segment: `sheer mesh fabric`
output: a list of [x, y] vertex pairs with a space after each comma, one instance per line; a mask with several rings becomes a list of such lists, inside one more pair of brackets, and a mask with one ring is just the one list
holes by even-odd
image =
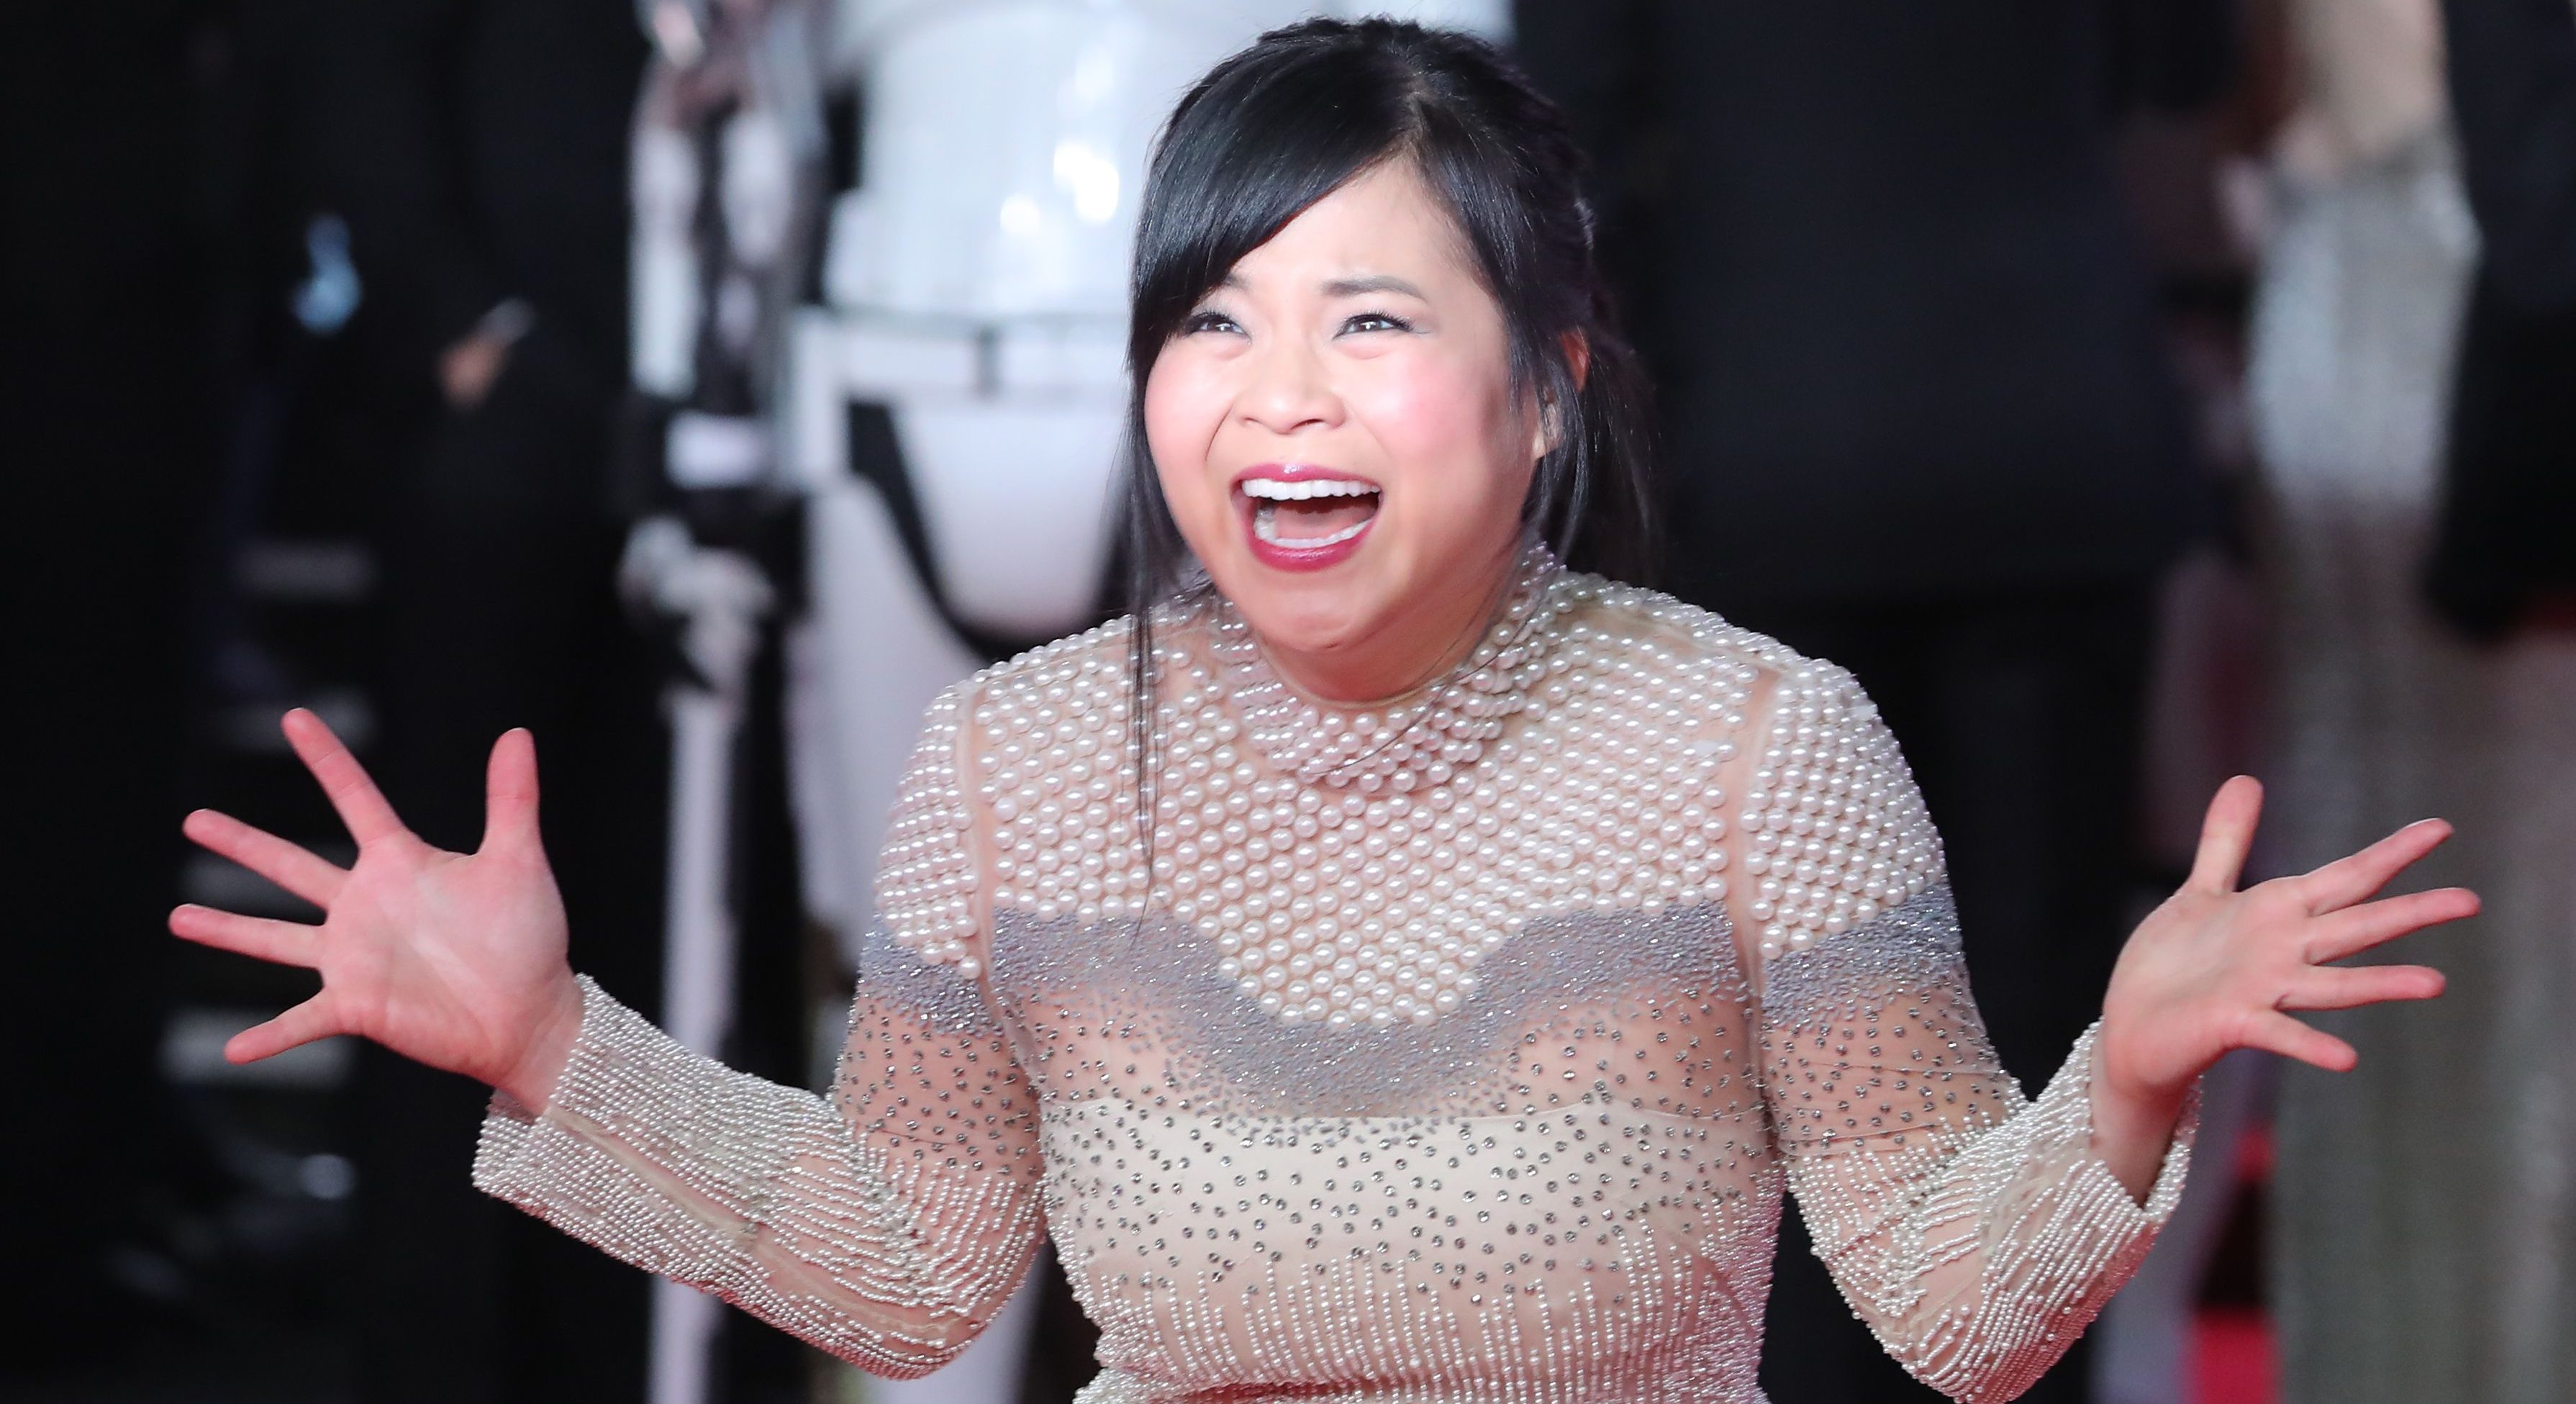
[[839, 1081], [829, 1098], [781, 1090], [684, 1053], [596, 993], [575, 1062], [542, 1115], [496, 1103], [477, 1182], [623, 1257], [702, 1285], [873, 1370], [910, 1374], [946, 1360], [1008, 1295], [1045, 1224], [1103, 1343], [1090, 1400], [1751, 1400], [1782, 1188], [1797, 1192], [1850, 1302], [1906, 1367], [1957, 1398], [2008, 1399], [2048, 1366], [2133, 1268], [2178, 1193], [2189, 1124], [2143, 1208], [2089, 1151], [2089, 1036], [2042, 1098], [2027, 1104], [1986, 1046], [1966, 984], [1936, 841], [1891, 740], [1847, 675], [1662, 597], [1563, 572], [1535, 557], [1460, 681], [1356, 718], [1284, 694], [1220, 599], [1186, 600], [1159, 622], [1154, 809], [1138, 826], [1121, 625], [989, 669], [935, 706], [893, 827]]

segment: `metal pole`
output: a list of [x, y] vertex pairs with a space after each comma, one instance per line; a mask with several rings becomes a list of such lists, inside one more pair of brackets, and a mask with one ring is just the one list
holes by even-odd
[[[663, 1027], [676, 1041], [709, 1057], [719, 1056], [733, 1016], [736, 936], [729, 887], [736, 742], [742, 726], [749, 669], [759, 645], [759, 625], [775, 596], [759, 567], [743, 554], [698, 547], [678, 521], [658, 517], [638, 526], [620, 569], [629, 592], [648, 599], [657, 610], [686, 619], [682, 648], [702, 679], [680, 679], [665, 692], [672, 742]], [[722, 1310], [718, 1300], [684, 1284], [657, 1278], [653, 1284], [648, 1398], [652, 1404], [707, 1404], [714, 1341]]]

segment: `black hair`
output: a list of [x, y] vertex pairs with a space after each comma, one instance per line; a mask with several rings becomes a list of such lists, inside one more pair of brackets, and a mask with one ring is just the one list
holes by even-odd
[[[1131, 280], [1130, 377], [1121, 513], [1131, 609], [1132, 732], [1144, 822], [1150, 823], [1154, 607], [1184, 588], [1190, 559], [1151, 462], [1142, 416], [1143, 387], [1162, 350], [1240, 259], [1346, 182], [1390, 160], [1409, 160], [1458, 224], [1480, 280], [1499, 303], [1509, 338], [1512, 385], [1555, 419], [1555, 446], [1537, 463], [1523, 517], [1570, 566], [1638, 581], [1652, 566], [1645, 382], [1593, 258], [1593, 213], [1580, 188], [1586, 165], [1563, 117], [1493, 46], [1467, 35], [1382, 18], [1350, 22], [1319, 18], [1276, 30], [1216, 66], [1181, 99], [1157, 142], [1143, 193]], [[1589, 363], [1579, 375], [1566, 343], [1580, 337]]]

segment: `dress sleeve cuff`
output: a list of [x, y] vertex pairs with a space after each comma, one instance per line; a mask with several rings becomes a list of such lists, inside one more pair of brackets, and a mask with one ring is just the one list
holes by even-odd
[[786, 1155], [784, 1131], [805, 1117], [804, 1095], [739, 1074], [686, 1049], [583, 977], [584, 1014], [580, 1033], [544, 1112], [534, 1113], [510, 1094], [495, 1092], [481, 1134], [472, 1175], [477, 1187], [629, 1262], [666, 1276], [717, 1290], [737, 1289], [750, 1266], [749, 1242]]
[[1926, 1384], [1957, 1400], [2015, 1398], [2048, 1370], [2136, 1270], [2180, 1198], [2197, 1125], [2199, 1088], [2189, 1093], [2153, 1188], [2142, 1205], [2092, 1148], [2091, 1083], [2097, 1026], [2086, 1030], [2043, 1095], [1967, 1146], [1922, 1210], [1925, 1241], [1976, 1250], [1982, 1257], [1979, 1290], [1961, 1305], [1923, 1324], [1907, 1348], [1891, 1347]]
[[[2142, 1205], [2119, 1185], [2120, 1197], [2134, 1209], [2146, 1229], [2160, 1229], [2170, 1218], [2182, 1194], [2199, 1124], [2202, 1084], [2195, 1078], [2187, 1092], [2149, 1194]], [[2101, 1176], [2118, 1186], [2117, 1178], [2098, 1154], [2093, 1152], [2092, 1087], [2096, 1044], [2100, 1027], [2098, 1020], [2084, 1031], [2067, 1059], [2040, 1098], [2041, 1105], [2060, 1104], [2067, 1106], [2081, 1126], [2079, 1173]]]

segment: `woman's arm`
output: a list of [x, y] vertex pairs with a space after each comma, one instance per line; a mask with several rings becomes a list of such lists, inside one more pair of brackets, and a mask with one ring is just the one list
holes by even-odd
[[1750, 968], [1760, 969], [1765, 1093], [1788, 1172], [1823, 1258], [1854, 1308], [1908, 1371], [1955, 1398], [2012, 1398], [2046, 1371], [2132, 1273], [2178, 1198], [2190, 1147], [2197, 1075], [2231, 1047], [2260, 1046], [2334, 1065], [2332, 1041], [2277, 1011], [2432, 993], [2429, 972], [2325, 971], [2312, 965], [2456, 914], [2462, 893], [2353, 906], [2438, 837], [2414, 830], [2303, 880], [2233, 891], [2253, 823], [2251, 781], [2222, 791], [2193, 881], [2142, 927], [2122, 956], [2102, 1021], [2087, 1031], [2037, 1101], [2026, 1099], [1992, 1053], [1971, 997], [1938, 839], [1892, 736], [1848, 673], [1807, 662], [1778, 681], [1758, 748], [1748, 758], [1730, 851], [1739, 873], [1731, 905]]
[[897, 1377], [926, 1373], [951, 1359], [987, 1324], [1022, 1278], [1043, 1232], [1035, 1194], [1041, 1170], [1034, 1099], [977, 980], [947, 941], [981, 954], [980, 862], [957, 776], [961, 706], [954, 692], [933, 704], [893, 819], [836, 1086], [828, 1098], [766, 1083], [689, 1052], [591, 986], [578, 1040], [542, 1111], [505, 1092], [496, 1096], [475, 1168], [477, 1185], [628, 1261], [700, 1287], [865, 1369]]
[[1789, 1177], [1822, 1258], [1849, 1302], [1895, 1359], [1922, 1381], [1956, 1398], [2011, 1398], [2047, 1370], [2136, 1266], [2178, 1194], [2190, 1136], [2187, 1121], [2143, 1207], [2091, 1150], [2089, 1035], [2037, 1103], [2027, 1100], [1990, 1048], [1969, 991], [1938, 838], [1888, 730], [1847, 673], [1822, 663], [1804, 663], [1779, 680], [1737, 796], [1732, 911], [1751, 968], [1759, 969], [1764, 1090]]
[[709, 1290], [866, 1368], [891, 1375], [925, 1374], [956, 1354], [989, 1320], [1023, 1274], [1040, 1238], [1036, 1107], [964, 952], [982, 953], [985, 883], [958, 775], [961, 711], [953, 694], [933, 705], [895, 816], [837, 1085], [828, 1097], [765, 1082], [688, 1051], [564, 967], [563, 914], [537, 837], [534, 753], [525, 732], [505, 736], [493, 755], [491, 821], [475, 854], [444, 854], [408, 834], [347, 752], [308, 713], [289, 714], [287, 732], [360, 841], [360, 860], [347, 871], [222, 815], [191, 815], [190, 835], [324, 907], [319, 928], [182, 907], [171, 923], [181, 936], [321, 972], [323, 992], [227, 1046], [243, 1062], [328, 1034], [360, 1033], [432, 1065], [476, 1076], [498, 1088], [476, 1165], [476, 1183], [623, 1259]]
[[[1041, 1232], [1035, 1192], [1040, 1164], [1030, 1092], [972, 986], [946, 999], [917, 985], [956, 980], [935, 973], [923, 981], [863, 979], [833, 1093], [827, 1097], [767, 1083], [690, 1052], [592, 986], [580, 1037], [548, 1107], [534, 1114], [507, 1093], [496, 1094], [475, 1166], [475, 1184], [623, 1260], [704, 1289], [871, 1372], [909, 1378], [949, 1361], [989, 1322], [1024, 1274]], [[869, 954], [911, 961], [911, 954], [873, 940]]]

